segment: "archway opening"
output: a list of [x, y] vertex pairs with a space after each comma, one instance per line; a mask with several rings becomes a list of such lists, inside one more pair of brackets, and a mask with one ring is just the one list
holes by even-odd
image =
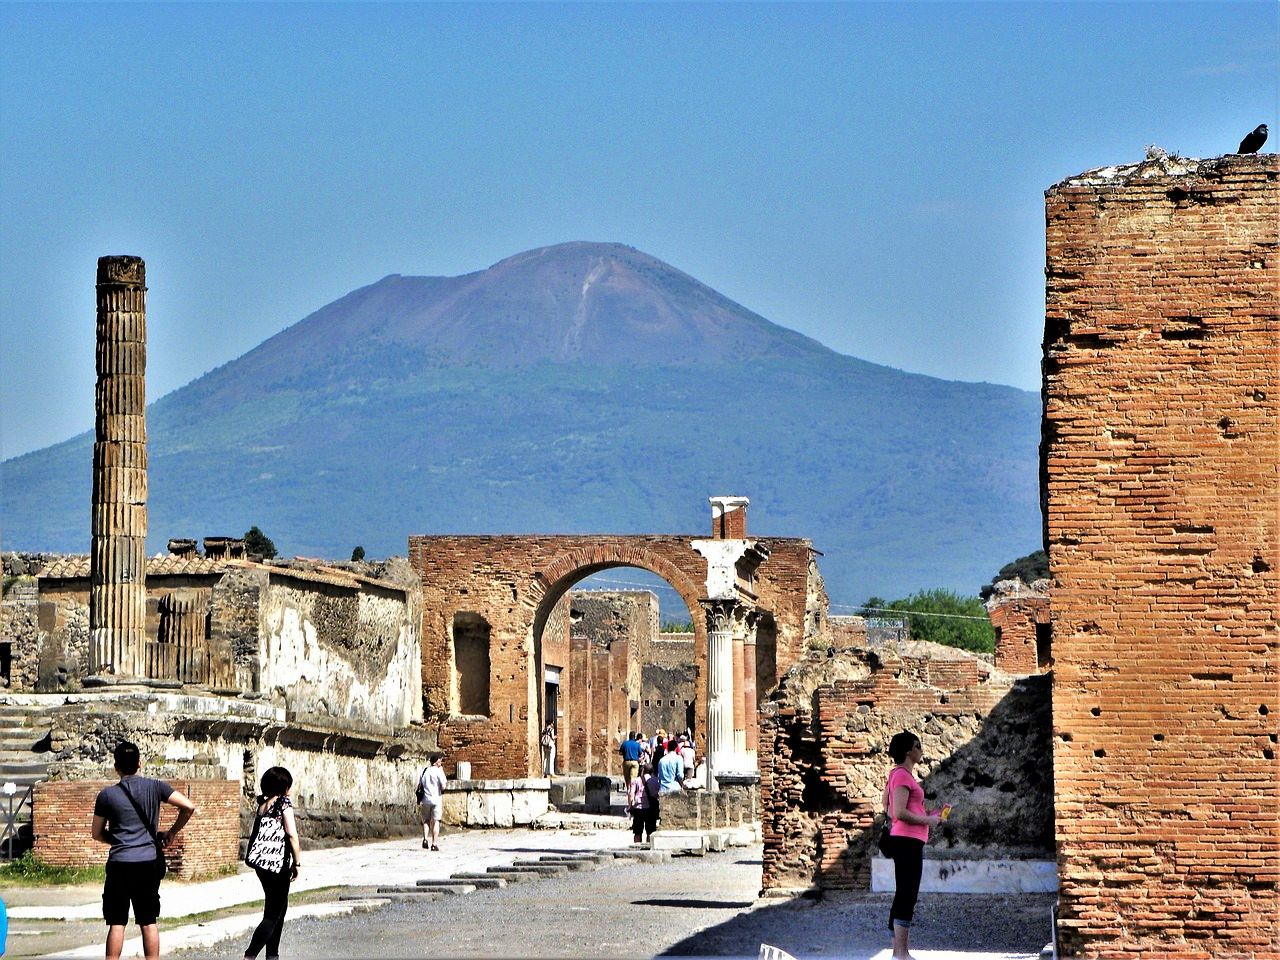
[[698, 632], [686, 598], [668, 581], [650, 570], [633, 566], [614, 566], [601, 569], [584, 568], [566, 579], [561, 596], [543, 601], [551, 604], [534, 637], [540, 654], [542, 730], [550, 723], [556, 730], [557, 773], [586, 774], [618, 774], [622, 773], [621, 743], [635, 731], [651, 736], [660, 728], [671, 735], [698, 728]]

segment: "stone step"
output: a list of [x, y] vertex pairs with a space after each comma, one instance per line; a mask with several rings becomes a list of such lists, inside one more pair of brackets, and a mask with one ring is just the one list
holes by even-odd
[[442, 898], [442, 894], [426, 891], [420, 893], [406, 894], [380, 894], [371, 889], [367, 892], [345, 893], [339, 895], [338, 901], [351, 901], [376, 902], [380, 901], [411, 902], [421, 903], [434, 901]]
[[507, 878], [486, 874], [470, 874], [466, 876], [459, 874], [453, 874], [450, 878], [443, 880], [436, 879], [415, 881], [419, 886], [429, 886], [441, 884], [471, 885], [481, 889], [501, 889], [507, 886]]
[[461, 872], [453, 874], [454, 879], [473, 881], [480, 879], [502, 879], [509, 884], [544, 879], [545, 874], [534, 872], [517, 872], [511, 869], [507, 869], [499, 873], [475, 873]]
[[645, 848], [638, 849], [627, 849], [614, 851], [615, 857], [621, 859], [630, 859], [649, 864], [665, 863], [670, 861], [671, 855], [669, 851], [663, 850], [652, 850]]
[[421, 880], [412, 885], [397, 885], [381, 886], [377, 888], [379, 893], [407, 893], [430, 892], [448, 895], [461, 895], [475, 892], [477, 888], [475, 884], [459, 881], [442, 880], [438, 881]]
[[11, 780], [16, 784], [19, 777], [36, 777], [36, 780], [43, 780], [49, 771], [49, 763], [0, 763], [0, 782]]
[[37, 730], [21, 729], [11, 729], [0, 728], [0, 751], [31, 751], [48, 735]]
[[566, 861], [577, 860], [590, 860], [594, 863], [611, 863], [614, 855], [609, 852], [601, 852], [596, 850], [589, 852], [568, 851], [561, 854], [546, 854], [539, 856], [538, 860], [562, 860]]
[[[598, 870], [602, 865], [594, 860], [564, 859], [543, 856], [536, 862], [540, 864], [558, 865], [567, 867], [570, 872], [586, 872]], [[520, 862], [514, 864], [519, 866]]]
[[[15, 804], [17, 800], [17, 797], [24, 793], [26, 789], [34, 784], [46, 779], [46, 772], [42, 770], [40, 773], [32, 773], [9, 775], [0, 775], [0, 784], [7, 782], [12, 782], [16, 784], [18, 791], [15, 795]], [[0, 794], [1, 799], [4, 794]]]
[[518, 863], [508, 866], [489, 866], [486, 872], [500, 874], [511, 872], [531, 872], [551, 876], [565, 876], [570, 872], [568, 867], [560, 865], [553, 865], [543, 864], [536, 861], [526, 861], [522, 864]]

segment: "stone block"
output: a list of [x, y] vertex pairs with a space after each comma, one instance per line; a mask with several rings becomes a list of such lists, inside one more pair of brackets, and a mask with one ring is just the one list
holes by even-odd
[[651, 850], [661, 852], [684, 852], [702, 855], [707, 851], [707, 838], [701, 831], [687, 830], [660, 830], [651, 837]]
[[510, 827], [514, 825], [512, 806], [512, 794], [508, 791], [473, 790], [468, 795], [466, 824], [470, 826], [503, 827]]
[[548, 791], [534, 787], [524, 789], [512, 790], [511, 797], [512, 819], [514, 824], [520, 825], [529, 824], [548, 811], [549, 807], [548, 796]]

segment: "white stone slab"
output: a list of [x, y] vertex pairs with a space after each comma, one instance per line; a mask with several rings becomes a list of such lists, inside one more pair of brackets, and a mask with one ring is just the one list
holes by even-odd
[[[1053, 861], [996, 859], [990, 860], [933, 860], [925, 859], [920, 888], [922, 892], [963, 893], [1053, 893], [1058, 891], [1057, 863]], [[872, 890], [876, 892], [893, 892], [896, 888], [893, 861], [878, 857], [872, 857]]]

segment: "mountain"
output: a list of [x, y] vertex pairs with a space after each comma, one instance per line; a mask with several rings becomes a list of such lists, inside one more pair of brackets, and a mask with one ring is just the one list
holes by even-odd
[[[760, 317], [658, 259], [616, 244], [570, 243], [523, 253], [461, 277], [387, 277], [329, 304], [241, 356], [149, 406], [150, 552], [162, 550], [168, 537], [240, 533], [256, 523], [287, 553], [345, 558], [358, 543], [373, 557], [405, 552], [408, 534], [536, 532], [702, 532], [709, 529], [708, 494], [750, 496], [749, 534], [812, 537], [833, 602], [844, 604], [941, 585], [973, 594], [1005, 563], [1040, 546], [1037, 467], [1040, 407], [1037, 395], [1009, 387], [948, 381], [912, 374], [847, 357]], [[0, 463], [0, 508], [6, 549], [87, 551], [92, 434]]]

